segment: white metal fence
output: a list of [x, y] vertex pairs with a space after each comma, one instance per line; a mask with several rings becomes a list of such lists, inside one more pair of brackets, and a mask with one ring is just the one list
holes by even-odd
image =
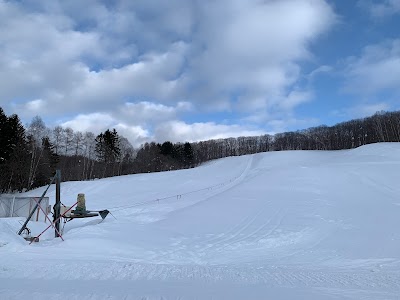
[[[8, 196], [2, 195], [0, 198], [0, 218], [15, 217], [28, 217], [41, 197], [19, 197], [7, 195]], [[49, 198], [44, 196], [40, 204], [41, 209], [38, 207], [31, 219], [31, 221], [42, 221], [46, 222], [46, 215], [42, 212], [50, 213]]]

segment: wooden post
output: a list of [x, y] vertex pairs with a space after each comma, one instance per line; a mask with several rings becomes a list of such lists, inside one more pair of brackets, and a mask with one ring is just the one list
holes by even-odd
[[56, 182], [56, 202], [54, 206], [54, 210], [55, 230], [55, 237], [59, 237], [60, 223], [60, 211], [61, 205], [60, 192], [61, 176], [61, 172], [60, 170], [56, 170], [56, 176], [55, 174]]

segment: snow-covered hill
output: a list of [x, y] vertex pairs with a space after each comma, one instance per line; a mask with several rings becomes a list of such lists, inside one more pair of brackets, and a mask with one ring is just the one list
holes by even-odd
[[[66, 224], [64, 231], [65, 242], [52, 238], [54, 232], [49, 232], [40, 243], [28, 245], [14, 233], [20, 226], [17, 219], [0, 219], [0, 299], [61, 299], [67, 297], [71, 299], [400, 299], [400, 143], [383, 143], [342, 151], [298, 151], [272, 152], [218, 160], [194, 169], [160, 173], [124, 176], [87, 182], [67, 182], [62, 184], [61, 191], [62, 202], [67, 205], [75, 204], [77, 193], [86, 193], [86, 207], [93, 210], [108, 208], [115, 217], [109, 216], [102, 222], [96, 218], [72, 221]], [[30, 224], [30, 228], [38, 234], [46, 224]], [[47, 194], [54, 204], [55, 190], [52, 186]], [[27, 193], [36, 196], [42, 194], [44, 187]]]

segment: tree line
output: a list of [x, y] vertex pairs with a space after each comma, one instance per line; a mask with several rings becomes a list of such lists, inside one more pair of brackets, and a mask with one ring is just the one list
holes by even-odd
[[162, 171], [193, 167], [193, 151], [189, 143], [181, 144], [174, 144], [166, 142], [162, 144], [148, 143], [144, 145], [139, 149], [134, 149], [128, 140], [122, 136], [114, 129], [109, 129], [96, 135], [91, 132], [74, 131], [70, 128], [65, 128], [58, 126], [52, 129], [48, 128], [39, 116], [34, 117], [30, 123], [24, 127], [16, 113], [8, 117], [0, 106], [0, 193], [23, 191], [48, 184], [49, 180], [54, 174], [56, 169], [62, 169], [62, 181], [86, 180], [137, 173]]
[[59, 126], [49, 129], [38, 115], [25, 128], [16, 114], [7, 117], [0, 106], [0, 193], [29, 190], [47, 184], [56, 169], [62, 169], [62, 181], [84, 180], [139, 173], [167, 171], [193, 167], [210, 160], [231, 156], [236, 156], [271, 151], [294, 150], [332, 150], [349, 149], [367, 144], [381, 142], [400, 142], [400, 112], [378, 112], [370, 117], [343, 122], [330, 127], [325, 125], [297, 131], [280, 133], [273, 135], [231, 138], [187, 143], [172, 143], [168, 141], [161, 143], [146, 143], [138, 149], [134, 148], [125, 137], [121, 136], [115, 129], [108, 129], [97, 136], [91, 132], [81, 132]]

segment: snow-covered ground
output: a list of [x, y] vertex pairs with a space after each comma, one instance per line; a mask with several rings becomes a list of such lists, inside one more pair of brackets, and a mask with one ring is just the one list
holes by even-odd
[[[39, 243], [29, 245], [14, 233], [20, 228], [19, 219], [0, 219], [0, 299], [314, 299], [400, 299], [400, 143], [383, 143], [342, 151], [293, 151], [264, 153], [213, 161], [194, 169], [160, 173], [132, 175], [85, 182], [66, 182], [61, 185], [62, 202], [67, 205], [74, 204], [78, 193], [85, 193], [87, 209], [95, 210], [108, 208], [116, 218], [110, 215], [100, 224], [100, 218], [90, 218], [67, 223], [64, 230], [64, 242], [53, 238], [54, 232], [49, 230]], [[36, 235], [48, 224], [30, 222], [29, 226]], [[54, 204], [55, 189], [52, 185], [47, 194]], [[26, 194], [40, 196], [44, 187]]]

